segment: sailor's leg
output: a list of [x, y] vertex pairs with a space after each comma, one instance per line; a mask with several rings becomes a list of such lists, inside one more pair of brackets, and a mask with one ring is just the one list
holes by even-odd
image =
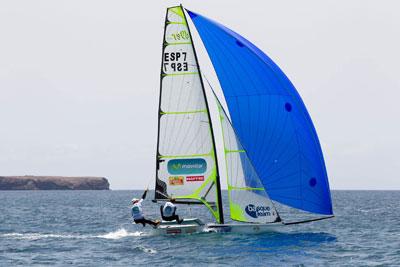
[[162, 220], [166, 220], [163, 218], [165, 218], [163, 212], [163, 206], [160, 206], [160, 212]]
[[141, 223], [143, 227], [145, 227], [145, 223], [144, 219], [137, 219], [133, 221], [137, 224]]
[[149, 224], [153, 226], [157, 226], [158, 224], [158, 223], [147, 219], [143, 218], [143, 222]]
[[174, 214], [174, 215], [173, 219], [177, 221], [178, 224], [179, 222], [179, 224], [183, 222], [183, 219], [180, 219], [178, 215]]

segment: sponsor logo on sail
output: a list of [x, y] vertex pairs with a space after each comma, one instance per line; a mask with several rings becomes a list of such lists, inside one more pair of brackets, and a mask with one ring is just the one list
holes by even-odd
[[191, 159], [175, 159], [168, 161], [167, 168], [168, 168], [168, 172], [173, 175], [192, 174], [201, 174], [206, 172], [207, 168], [207, 164], [205, 160], [201, 158], [195, 158]]
[[245, 211], [250, 217], [255, 218], [267, 216], [271, 216], [270, 207], [268, 206], [255, 206], [254, 204], [250, 204], [246, 206]]
[[187, 176], [186, 179], [187, 182], [191, 182], [204, 181], [204, 176]]
[[173, 186], [178, 185], [183, 185], [184, 183], [184, 177], [182, 176], [170, 176], [169, 179], [169, 185]]

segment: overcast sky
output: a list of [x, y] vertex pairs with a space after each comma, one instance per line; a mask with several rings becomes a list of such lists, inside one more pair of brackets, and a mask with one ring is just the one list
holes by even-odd
[[[113, 189], [139, 189], [154, 184], [158, 97], [162, 39], [165, 8], [180, 2], [172, 1], [53, 1], [19, 1], [5, 0], [0, 2], [0, 175], [91, 175], [108, 177]], [[400, 189], [400, 106], [400, 21], [398, 1], [307, 1], [228, 1], [181, 1], [187, 8], [216, 20], [245, 36], [271, 57], [282, 69], [296, 86], [312, 117], [321, 141], [332, 189]]]

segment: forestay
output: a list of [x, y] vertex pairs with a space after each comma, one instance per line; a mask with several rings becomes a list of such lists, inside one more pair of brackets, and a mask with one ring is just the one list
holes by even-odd
[[220, 212], [218, 208], [217, 178], [218, 172], [212, 133], [208, 108], [196, 58], [185, 16], [181, 7], [167, 8], [164, 37], [162, 59], [159, 117], [157, 156], [156, 191], [155, 198], [159, 200], [173, 197], [179, 202], [186, 202], [203, 204], [207, 206], [218, 221], [220, 221]]

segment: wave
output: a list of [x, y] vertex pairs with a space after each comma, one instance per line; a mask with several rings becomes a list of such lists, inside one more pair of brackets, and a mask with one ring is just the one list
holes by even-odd
[[383, 211], [387, 208], [383, 207], [380, 207], [382, 208], [376, 208], [370, 209], [360, 208], [356, 210], [359, 211], [362, 213], [367, 213], [374, 212]]
[[72, 234], [64, 234], [42, 233], [6, 233], [0, 234], [0, 237], [15, 239], [26, 240], [55, 239], [88, 239], [99, 238], [115, 240], [127, 237], [136, 237], [143, 236], [146, 234], [138, 231], [134, 232], [129, 232], [123, 228], [118, 229], [118, 230], [103, 234], [92, 235]]

